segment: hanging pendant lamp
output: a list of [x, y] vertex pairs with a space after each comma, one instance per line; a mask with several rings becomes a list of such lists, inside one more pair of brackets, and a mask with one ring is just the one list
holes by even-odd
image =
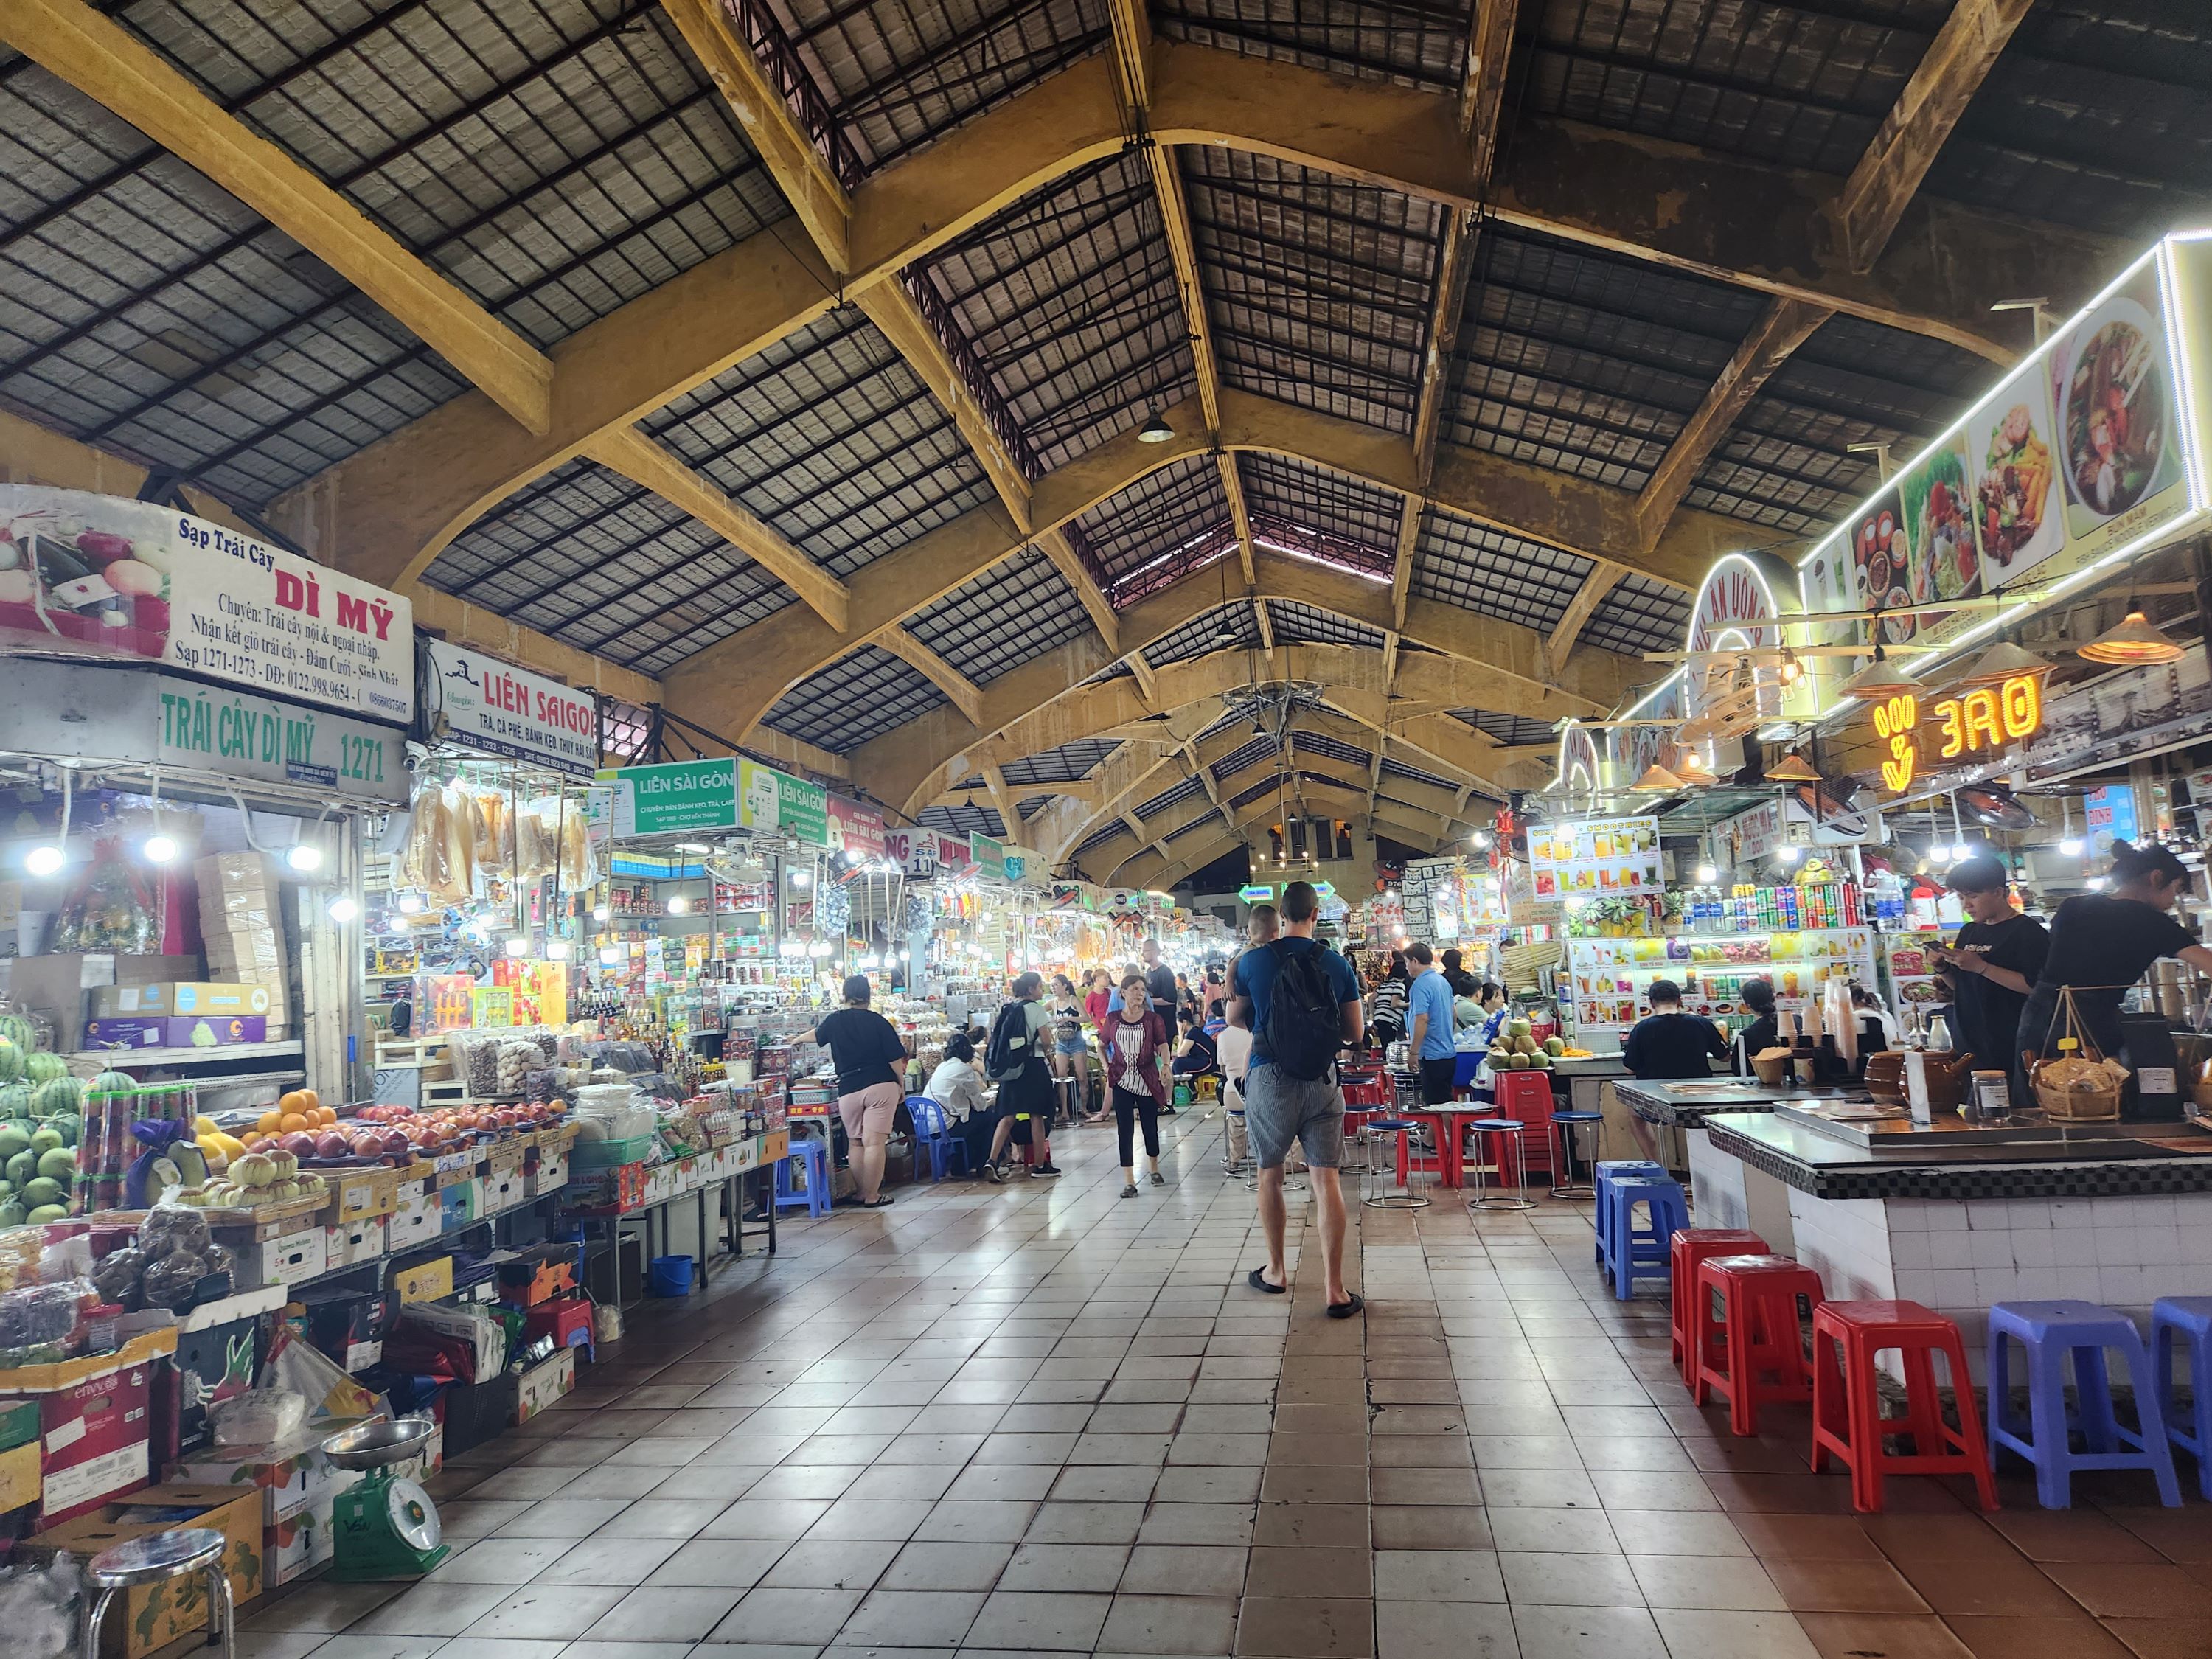
[[1634, 791], [1660, 793], [1678, 790], [1684, 786], [1684, 780], [1666, 767], [1655, 762], [1644, 772], [1632, 787]]
[[1680, 752], [1672, 769], [1674, 774], [1680, 783], [1686, 786], [1705, 787], [1718, 783], [1718, 778], [1693, 750], [1685, 748]]
[[1850, 676], [1839, 689], [1844, 696], [1860, 701], [1881, 702], [1893, 696], [1914, 694], [1923, 689], [1916, 678], [1887, 661], [1881, 644], [1877, 641], [1873, 661]]
[[1763, 774], [1766, 781], [1788, 783], [1816, 783], [1821, 781], [1821, 775], [1803, 758], [1794, 746]]
[[2132, 605], [2123, 621], [2077, 649], [2077, 654], [2087, 660], [2104, 665], [2161, 665], [2177, 661], [2184, 653], [2184, 647], [2149, 620], [2138, 606]]
[[1961, 668], [1955, 684], [1973, 687], [1993, 685], [2027, 675], [2048, 672], [2051, 665], [2042, 659], [2009, 641], [2001, 641], [1981, 653]]

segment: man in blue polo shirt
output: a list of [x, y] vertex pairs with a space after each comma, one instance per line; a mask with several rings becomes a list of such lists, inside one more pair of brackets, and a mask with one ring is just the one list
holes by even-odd
[[1425, 1105], [1449, 1104], [1453, 1098], [1457, 1053], [1453, 1036], [1453, 994], [1449, 982], [1435, 967], [1431, 946], [1417, 941], [1406, 947], [1405, 957], [1415, 971], [1407, 993], [1409, 1045], [1418, 1062]]

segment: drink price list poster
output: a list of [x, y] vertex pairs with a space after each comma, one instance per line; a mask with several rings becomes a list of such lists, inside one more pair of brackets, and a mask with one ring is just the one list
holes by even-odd
[[1635, 896], [1663, 892], [1662, 866], [1656, 817], [1647, 816], [1557, 821], [1532, 827], [1529, 832], [1530, 863], [1538, 899], [1588, 896]]

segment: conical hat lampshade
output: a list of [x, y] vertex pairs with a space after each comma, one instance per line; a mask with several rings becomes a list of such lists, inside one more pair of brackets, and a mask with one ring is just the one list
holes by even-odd
[[1917, 693], [1924, 689], [1916, 678], [1879, 655], [1875, 659], [1853, 674], [1840, 689], [1844, 696], [1862, 701], [1881, 702], [1893, 696]]
[[1768, 781], [1782, 782], [1820, 782], [1821, 775], [1793, 748], [1766, 770], [1764, 775]]
[[2077, 650], [2077, 654], [2088, 661], [2108, 665], [2136, 665], [2172, 663], [2184, 655], [2184, 647], [2148, 619], [2140, 609], [2132, 609], [2122, 622]]
[[1667, 792], [1682, 788], [1684, 781], [1674, 773], [1659, 763], [1654, 762], [1631, 787], [1638, 792]]
[[1980, 653], [1964, 666], [1956, 683], [1968, 686], [1993, 685], [2027, 675], [2048, 672], [2051, 665], [2041, 658], [2010, 641], [2000, 641]]

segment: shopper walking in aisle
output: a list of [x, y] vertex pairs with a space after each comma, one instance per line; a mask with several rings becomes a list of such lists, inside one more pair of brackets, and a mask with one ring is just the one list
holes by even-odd
[[1304, 1149], [1322, 1241], [1328, 1314], [1341, 1319], [1360, 1312], [1362, 1299], [1346, 1291], [1341, 1270], [1347, 1220], [1340, 1180], [1345, 1108], [1334, 1065], [1338, 1049], [1358, 1041], [1364, 1027], [1358, 981], [1347, 960], [1314, 938], [1319, 900], [1312, 884], [1295, 880], [1285, 888], [1280, 906], [1285, 936], [1239, 956], [1232, 987], [1232, 1016], [1253, 1030], [1253, 1048], [1244, 1089], [1248, 1135], [1259, 1167], [1258, 1209], [1267, 1245], [1268, 1261], [1247, 1275], [1251, 1287], [1272, 1294], [1288, 1291], [1284, 1165], [1293, 1139]]
[[861, 1208], [887, 1207], [893, 1200], [880, 1194], [887, 1146], [896, 1111], [904, 1100], [903, 1082], [909, 1058], [896, 1027], [870, 1007], [871, 985], [866, 975], [854, 975], [842, 981], [843, 1006], [821, 1021], [813, 1034], [816, 1042], [830, 1048], [836, 1076], [839, 1114], [849, 1142], [848, 1154]]
[[991, 1180], [1002, 1182], [1007, 1177], [1010, 1145], [1031, 1147], [1031, 1176], [1055, 1176], [1061, 1172], [1050, 1162], [1049, 1134], [1054, 1086], [1046, 1056], [1052, 1017], [1042, 1000], [1042, 979], [1036, 972], [1025, 972], [1012, 982], [1010, 1000], [1001, 1007], [992, 1029], [986, 1059], [988, 1073], [998, 1085], [1000, 1121], [995, 1131], [988, 1166]]
[[1052, 1018], [1054, 1043], [1048, 1059], [1058, 1103], [1064, 1102], [1071, 1124], [1080, 1111], [1087, 1091], [1089, 1047], [1085, 1038], [1085, 1012], [1073, 981], [1065, 974], [1054, 975], [1048, 1010]]
[[1124, 1186], [1122, 1198], [1137, 1196], [1133, 1147], [1135, 1127], [1141, 1122], [1150, 1184], [1158, 1188], [1166, 1184], [1158, 1169], [1160, 1144], [1158, 1117], [1165, 1103], [1158, 1060], [1167, 1041], [1165, 1028], [1151, 1008], [1144, 978], [1133, 973], [1124, 982], [1121, 1009], [1109, 1019], [1106, 1055]]
[[1413, 976], [1408, 988], [1409, 1045], [1420, 1073], [1423, 1103], [1436, 1106], [1453, 1101], [1457, 1052], [1454, 1040], [1453, 994], [1445, 975], [1434, 966], [1432, 951], [1427, 944], [1417, 941], [1408, 945], [1405, 953]]
[[[1102, 1054], [1109, 1036], [1107, 1021], [1119, 1002], [1113, 976], [1109, 969], [1093, 969], [1088, 975], [1089, 989], [1084, 1001], [1086, 1021], [1097, 1036]], [[1104, 1094], [1087, 1103], [1091, 1108], [1082, 1121], [1087, 1125], [1105, 1122], [1109, 1111], [1109, 1101]]]
[[[1144, 988], [1153, 1013], [1159, 1018], [1163, 1034], [1176, 1030], [1177, 976], [1162, 960], [1162, 948], [1157, 938], [1147, 938], [1141, 950], [1145, 963]], [[1171, 1042], [1162, 1042], [1159, 1062], [1164, 1089], [1170, 1085], [1167, 1073]], [[1161, 1109], [1167, 1116], [1176, 1115], [1170, 1094]]]

